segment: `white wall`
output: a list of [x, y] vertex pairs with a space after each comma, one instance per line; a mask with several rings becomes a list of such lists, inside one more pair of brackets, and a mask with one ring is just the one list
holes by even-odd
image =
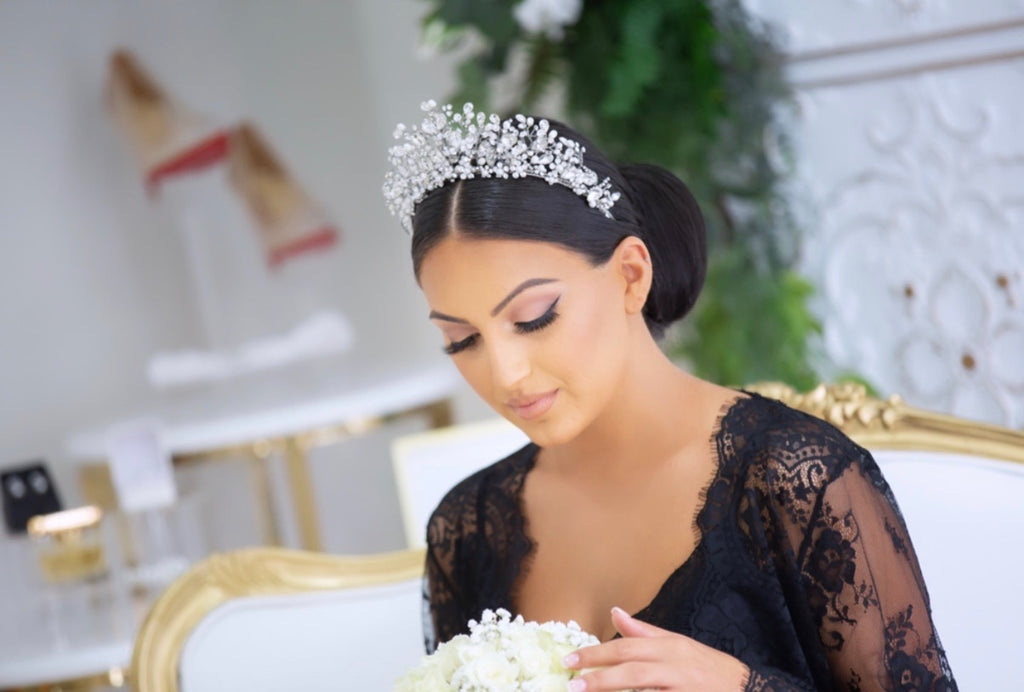
[[[66, 494], [77, 499], [63, 446], [70, 431], [146, 407], [154, 396], [144, 377], [144, 364], [153, 351], [195, 345], [202, 337], [180, 237], [154, 214], [126, 150], [105, 113], [101, 99], [107, 59], [114, 47], [129, 47], [169, 91], [225, 125], [245, 118], [254, 120], [299, 180], [339, 224], [343, 234], [336, 270], [324, 290], [353, 323], [357, 333], [354, 359], [370, 354], [412, 354], [434, 358], [441, 342], [425, 319], [425, 306], [411, 276], [407, 237], [385, 208], [379, 191], [394, 123], [417, 117], [419, 101], [449, 92], [451, 68], [443, 59], [417, 60], [415, 41], [423, 5], [413, 0], [285, 3], [267, 0], [155, 2], [6, 0], [0, 4], [0, 347], [0, 467], [40, 456], [53, 463]], [[372, 451], [380, 470], [356, 474], [386, 514], [395, 509], [385, 445], [379, 443]], [[400, 536], [398, 517], [368, 538], [325, 535], [329, 544], [370, 549]], [[469, 395], [459, 395], [468, 417], [484, 415]]]

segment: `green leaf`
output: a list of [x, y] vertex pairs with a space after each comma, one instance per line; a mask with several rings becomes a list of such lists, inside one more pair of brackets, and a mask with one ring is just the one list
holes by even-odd
[[665, 13], [666, 8], [663, 3], [652, 0], [637, 0], [629, 4], [621, 25], [622, 36], [615, 60], [609, 68], [609, 88], [600, 109], [605, 116], [618, 117], [629, 114], [637, 103], [643, 90], [655, 82], [659, 73], [660, 58], [656, 42], [657, 31]]

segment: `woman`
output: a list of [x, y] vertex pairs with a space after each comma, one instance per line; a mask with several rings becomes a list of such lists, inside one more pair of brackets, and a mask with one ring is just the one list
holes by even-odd
[[429, 522], [427, 559], [428, 649], [460, 632], [485, 608], [503, 607], [530, 620], [574, 620], [604, 642], [569, 655], [567, 666], [592, 670], [571, 683], [574, 692], [639, 688], [671, 690], [956, 690], [931, 620], [928, 596], [909, 537], [890, 491], [869, 453], [824, 422], [768, 399], [704, 382], [678, 369], [660, 352], [655, 339], [694, 305], [705, 275], [706, 245], [702, 216], [685, 185], [665, 170], [648, 165], [615, 166], [568, 126], [521, 117], [505, 120], [427, 103], [423, 126], [398, 132], [384, 193], [412, 236], [413, 267], [447, 351], [466, 380], [488, 404], [528, 434], [531, 444], [463, 481], [445, 496]]

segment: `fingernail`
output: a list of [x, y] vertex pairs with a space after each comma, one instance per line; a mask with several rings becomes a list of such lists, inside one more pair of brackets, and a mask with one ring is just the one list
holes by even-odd
[[568, 688], [569, 692], [584, 692], [586, 689], [586, 681], [582, 679], [577, 678], [572, 680], [568, 683]]
[[572, 668], [576, 666], [579, 662], [579, 655], [575, 653], [570, 653], [563, 657], [563, 665], [568, 668]]
[[627, 618], [632, 618], [625, 610], [617, 606], [612, 608], [613, 614], [617, 614], [623, 616]]

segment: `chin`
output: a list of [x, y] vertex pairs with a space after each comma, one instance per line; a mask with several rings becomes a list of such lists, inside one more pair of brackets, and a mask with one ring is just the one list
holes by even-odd
[[528, 436], [533, 443], [543, 448], [551, 448], [570, 442], [580, 434], [581, 429], [574, 421], [560, 420], [556, 417], [534, 421], [511, 421]]

